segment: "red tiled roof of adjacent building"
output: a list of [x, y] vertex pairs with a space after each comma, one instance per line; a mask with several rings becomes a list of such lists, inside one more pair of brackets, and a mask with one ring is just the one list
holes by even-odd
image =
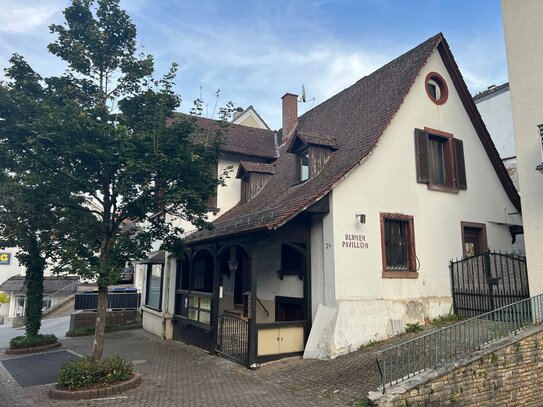
[[221, 148], [222, 152], [245, 155], [246, 156], [257, 157], [270, 160], [276, 158], [275, 136], [275, 132], [267, 129], [263, 129], [230, 123], [223, 123], [219, 121], [198, 116], [193, 116], [182, 114], [176, 119], [183, 118], [193, 120], [200, 131], [197, 137], [202, 138], [206, 136], [214, 137], [217, 130], [223, 130], [224, 138]]

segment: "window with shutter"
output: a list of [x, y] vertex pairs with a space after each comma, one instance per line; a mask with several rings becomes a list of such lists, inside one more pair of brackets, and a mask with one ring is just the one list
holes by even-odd
[[463, 144], [462, 140], [453, 138], [452, 134], [424, 127], [424, 130], [419, 129], [415, 129], [415, 143], [417, 178], [417, 182], [427, 184], [429, 189], [437, 190], [454, 191], [467, 188], [466, 174], [464, 157]]

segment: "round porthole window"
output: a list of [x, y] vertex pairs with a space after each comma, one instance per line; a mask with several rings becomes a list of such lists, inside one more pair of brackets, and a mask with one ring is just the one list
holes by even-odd
[[435, 72], [430, 72], [426, 77], [425, 83], [426, 91], [428, 96], [435, 104], [440, 105], [445, 103], [448, 97], [448, 90], [447, 85], [445, 81], [442, 76]]

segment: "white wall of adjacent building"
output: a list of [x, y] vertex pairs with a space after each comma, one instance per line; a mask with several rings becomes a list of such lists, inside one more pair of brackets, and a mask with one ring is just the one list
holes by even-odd
[[543, 104], [541, 95], [543, 95], [543, 27], [543, 3], [538, 0], [502, 0], [502, 6], [506, 49], [510, 86], [513, 120], [518, 166], [518, 172], [524, 222], [524, 233], [530, 289], [531, 296], [543, 293], [543, 241], [542, 237], [543, 223], [543, 174], [537, 171], [535, 167], [542, 163], [541, 141], [538, 136], [538, 125], [543, 124]]

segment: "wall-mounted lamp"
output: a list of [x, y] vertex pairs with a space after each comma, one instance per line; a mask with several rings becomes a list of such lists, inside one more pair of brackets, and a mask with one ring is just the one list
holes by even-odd
[[228, 266], [229, 270], [231, 273], [235, 273], [237, 271], [238, 265], [238, 261], [235, 259], [230, 259], [228, 262]]
[[356, 219], [357, 217], [360, 223], [361, 224], [365, 224], [366, 222], [366, 215], [364, 214], [356, 214]]

